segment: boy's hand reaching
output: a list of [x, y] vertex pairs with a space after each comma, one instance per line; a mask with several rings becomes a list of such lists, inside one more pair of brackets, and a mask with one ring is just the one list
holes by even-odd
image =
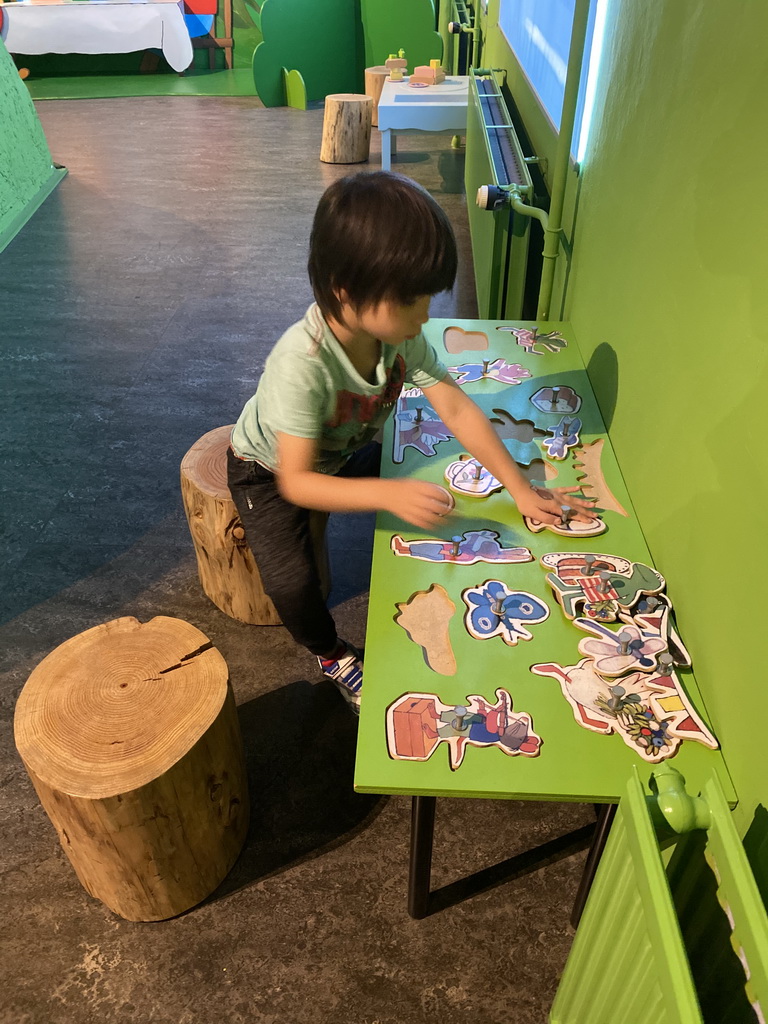
[[384, 490], [384, 500], [381, 507], [385, 510], [391, 512], [410, 524], [426, 529], [434, 528], [455, 506], [449, 491], [436, 484], [412, 478], [381, 480]]
[[580, 487], [546, 488], [531, 485], [527, 490], [515, 495], [514, 499], [521, 514], [549, 525], [561, 522], [561, 511], [563, 506], [570, 506], [575, 512], [574, 519], [583, 522], [592, 521], [596, 516], [592, 507], [592, 501], [574, 495], [580, 491]]

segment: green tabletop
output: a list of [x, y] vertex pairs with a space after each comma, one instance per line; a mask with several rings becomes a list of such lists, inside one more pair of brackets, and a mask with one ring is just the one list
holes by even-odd
[[[581, 445], [605, 438], [600, 466], [611, 493], [628, 515], [608, 509], [601, 514], [608, 528], [602, 535], [590, 538], [562, 537], [547, 531], [536, 534], [529, 531], [505, 490], [486, 498], [456, 496], [456, 508], [439, 531], [424, 532], [385, 512], [377, 516], [366, 641], [364, 685], [356, 764], [355, 789], [366, 793], [615, 802], [620, 798], [634, 765], [649, 776], [652, 766], [618, 736], [592, 732], [577, 723], [556, 679], [532, 674], [530, 665], [550, 662], [572, 667], [582, 659], [577, 646], [588, 635], [565, 617], [538, 561], [546, 552], [596, 552], [653, 565], [605, 429], [570, 324], [549, 322], [541, 330], [555, 335], [525, 348], [506, 327], [535, 329], [535, 323], [452, 320], [431, 320], [424, 331], [447, 366], [502, 358], [531, 372], [517, 384], [506, 384], [488, 377], [463, 386], [489, 415], [504, 420], [504, 411], [545, 431], [563, 419], [561, 413], [539, 411], [530, 400], [541, 388], [569, 387], [580, 397]], [[499, 748], [467, 746], [461, 765], [452, 771], [447, 743], [441, 741], [427, 761], [392, 759], [387, 750], [386, 718], [388, 706], [407, 693], [434, 694], [445, 705], [463, 705], [469, 695], [480, 695], [494, 705], [499, 687], [512, 695], [513, 713], [528, 712], [541, 745], [537, 756], [509, 755]], [[499, 635], [479, 641], [467, 632], [462, 592], [491, 578], [503, 581], [510, 589], [528, 592], [545, 602], [551, 612], [546, 620], [530, 626], [533, 639], [508, 646]], [[396, 621], [398, 606], [436, 583], [445, 589], [456, 607], [448, 628], [457, 671], [450, 676], [428, 667], [421, 648]], [[433, 537], [450, 538], [478, 528], [497, 530], [505, 547], [528, 547], [534, 560], [519, 564], [429, 562], [394, 554], [390, 543], [396, 533], [407, 541]], [[444, 471], [464, 450], [454, 438], [438, 443], [431, 457], [409, 446], [393, 461], [395, 417], [390, 418], [384, 440], [383, 476], [413, 476], [445, 485]], [[697, 792], [714, 770], [731, 804], [737, 799], [721, 753], [686, 738], [671, 762], [686, 777], [689, 792]], [[488, 335], [487, 350], [446, 351], [443, 332], [451, 326]], [[581, 448], [577, 446], [563, 461], [545, 460], [558, 471], [556, 485], [577, 484]], [[698, 714], [716, 735], [690, 669], [677, 673]], [[546, 459], [539, 434], [520, 456]], [[428, 409], [424, 397], [417, 402]]]

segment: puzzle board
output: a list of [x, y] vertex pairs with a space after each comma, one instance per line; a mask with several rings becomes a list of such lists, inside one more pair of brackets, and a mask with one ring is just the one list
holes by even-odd
[[[491, 375], [462, 372], [473, 379], [462, 385], [489, 415], [510, 424], [500, 409], [517, 421], [535, 425], [537, 433], [523, 445], [549, 470], [539, 478], [551, 485], [574, 485], [583, 481], [582, 446], [589, 445], [596, 490], [583, 492], [596, 495], [607, 530], [597, 537], [571, 537], [527, 530], [511, 498], [503, 491], [480, 498], [455, 493], [456, 508], [441, 530], [424, 532], [385, 512], [377, 516], [366, 643], [365, 676], [354, 787], [363, 793], [617, 802], [633, 765], [648, 766], [618, 735], [604, 735], [580, 726], [556, 679], [531, 673], [532, 664], [576, 665], [582, 659], [577, 647], [587, 634], [565, 616], [547, 580], [541, 557], [552, 552], [609, 552], [630, 562], [653, 564], [604, 426], [570, 324], [549, 322], [539, 333], [548, 337], [539, 345], [535, 324], [452, 319], [429, 321], [424, 331], [447, 367], [502, 360], [530, 371], [515, 384]], [[509, 693], [515, 713], [528, 718], [531, 733], [541, 740], [535, 756], [509, 756], [496, 744], [467, 744], [460, 768], [453, 770], [444, 752], [422, 760], [394, 758], [387, 751], [387, 711], [409, 693], [419, 700], [436, 699], [435, 707], [466, 707], [469, 694], [493, 704], [500, 688]], [[464, 593], [491, 580], [504, 584], [497, 591], [524, 595], [547, 604], [549, 616], [529, 624], [530, 637], [509, 645], [500, 634], [480, 640], [466, 629]], [[456, 609], [446, 626], [456, 670], [448, 675], [432, 670], [422, 648], [397, 621], [398, 607], [435, 585], [443, 588]], [[397, 447], [395, 415], [389, 420], [384, 440], [383, 476], [413, 476], [446, 486], [445, 471], [465, 451], [452, 436], [434, 445], [430, 454], [412, 444]], [[715, 770], [731, 803], [736, 797], [720, 751], [685, 740], [671, 762], [685, 775], [691, 793]], [[541, 440], [563, 420], [565, 400], [572, 410], [578, 395], [579, 444], [558, 461], [548, 458]], [[450, 555], [479, 531], [493, 531], [495, 547], [522, 553], [505, 562]], [[711, 726], [692, 671], [683, 668], [677, 675], [704, 723]], [[473, 348], [455, 351], [457, 332], [451, 333], [452, 352], [445, 349], [444, 332], [452, 326], [471, 333]], [[435, 415], [424, 396], [410, 394], [397, 411], [423, 406], [422, 420]], [[477, 350], [477, 332], [487, 335], [488, 348]], [[546, 412], [546, 398], [554, 388], [555, 398]], [[404, 551], [411, 543], [419, 558]]]

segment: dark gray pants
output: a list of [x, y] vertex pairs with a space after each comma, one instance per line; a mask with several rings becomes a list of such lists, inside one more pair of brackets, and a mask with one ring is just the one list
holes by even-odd
[[[337, 642], [336, 626], [324, 600], [309, 527], [310, 511], [286, 501], [279, 493], [274, 474], [254, 461], [239, 459], [229, 448], [227, 469], [229, 488], [245, 530], [246, 538], [256, 560], [265, 592], [273, 602], [282, 621], [296, 641], [318, 656], [333, 652]], [[381, 445], [373, 441], [353, 455], [337, 475], [347, 477], [379, 476]]]

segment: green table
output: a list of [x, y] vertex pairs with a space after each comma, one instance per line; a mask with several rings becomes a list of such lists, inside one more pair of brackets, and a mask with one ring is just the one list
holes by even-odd
[[[538, 561], [545, 553], [565, 551], [606, 553], [649, 565], [653, 564], [609, 440], [570, 324], [549, 322], [541, 331], [556, 334], [521, 346], [509, 328], [535, 330], [535, 323], [452, 320], [431, 320], [424, 329], [429, 339], [448, 366], [501, 358], [524, 367], [532, 375], [518, 384], [504, 384], [488, 376], [464, 387], [489, 415], [504, 420], [503, 410], [542, 429], [556, 425], [562, 415], [540, 412], [529, 399], [543, 388], [569, 387], [580, 397], [581, 445], [604, 437], [601, 468], [610, 490], [628, 515], [605, 510], [606, 533], [588, 539], [529, 532], [509, 495], [503, 491], [486, 498], [456, 497], [456, 508], [439, 534], [414, 529], [387, 512], [377, 515], [366, 642], [365, 679], [356, 762], [355, 789], [361, 792], [414, 796], [409, 909], [413, 916], [424, 916], [428, 907], [434, 798], [441, 796], [573, 801], [612, 805], [619, 801], [634, 764], [648, 777], [651, 767], [617, 735], [596, 734], [579, 725], [556, 680], [530, 673], [531, 664], [551, 662], [570, 667], [582, 660], [576, 645], [588, 635], [565, 617]], [[497, 687], [510, 692], [514, 713], [527, 712], [542, 743], [538, 756], [508, 755], [498, 748], [467, 746], [461, 767], [452, 771], [445, 742], [426, 761], [396, 760], [387, 753], [386, 709], [407, 692], [433, 694], [445, 705], [464, 705], [469, 695], [480, 694], [493, 704]], [[478, 641], [465, 629], [462, 591], [492, 578], [544, 600], [551, 612], [545, 621], [529, 626], [534, 639], [509, 646], [498, 636]], [[533, 553], [533, 561], [508, 565], [437, 563], [394, 555], [390, 542], [395, 533], [408, 540], [440, 536], [448, 541], [466, 530], [496, 529], [506, 546], [525, 546]], [[436, 582], [446, 589], [456, 608], [448, 629], [457, 669], [454, 675], [439, 674], [428, 667], [421, 649], [395, 620], [398, 606]], [[454, 438], [438, 443], [431, 458], [408, 446], [397, 463], [393, 458], [394, 416], [385, 433], [382, 476], [415, 476], [445, 485], [444, 470], [464, 451]], [[673, 759], [693, 794], [714, 770], [731, 805], [737, 798], [720, 751], [686, 739]], [[449, 326], [488, 335], [488, 350], [446, 351], [443, 334]], [[579, 447], [562, 461], [548, 462], [558, 469], [557, 485], [577, 484]], [[692, 672], [678, 673], [697, 711], [711, 728]], [[607, 812], [597, 831], [604, 833], [610, 820]], [[534, 443], [540, 459], [544, 458], [539, 437]]]

